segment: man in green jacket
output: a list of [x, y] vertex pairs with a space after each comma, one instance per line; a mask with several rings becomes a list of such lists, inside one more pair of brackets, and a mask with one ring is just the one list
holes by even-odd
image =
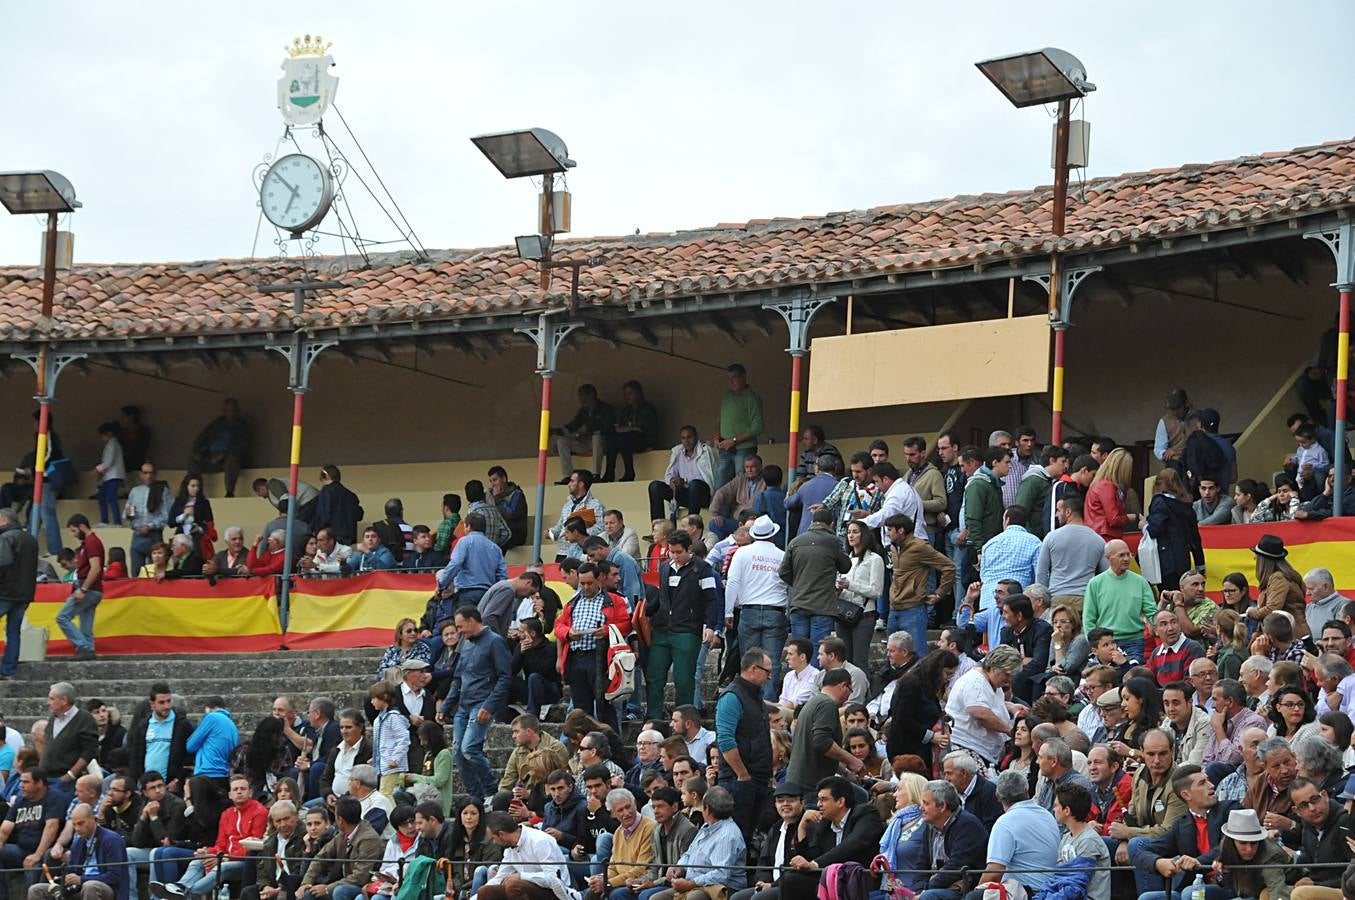
[[1062, 447], [1051, 445], [1044, 448], [1041, 455], [1041, 465], [1031, 467], [1024, 475], [1017, 490], [1015, 505], [1020, 506], [1027, 512], [1026, 530], [1042, 539], [1051, 529], [1052, 512], [1049, 503], [1053, 483], [1057, 482], [1066, 473], [1068, 465], [1068, 453]]
[[1011, 458], [1009, 449], [993, 445], [984, 452], [984, 463], [966, 482], [964, 500], [964, 518], [963, 527], [966, 532], [966, 545], [979, 552], [988, 541], [1002, 531], [1002, 519], [1003, 511], [1002, 492], [1003, 480], [1010, 472]]
[[832, 632], [838, 596], [837, 573], [848, 573], [851, 567], [850, 559], [843, 550], [832, 527], [834, 513], [820, 506], [812, 513], [812, 525], [808, 530], [794, 538], [787, 547], [779, 570], [780, 579], [790, 586], [790, 623], [792, 636], [809, 639], [815, 647]]

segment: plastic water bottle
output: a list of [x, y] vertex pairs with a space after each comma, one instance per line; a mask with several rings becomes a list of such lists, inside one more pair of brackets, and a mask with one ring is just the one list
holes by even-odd
[[1204, 874], [1199, 872], [1196, 876], [1189, 889], [1184, 893], [1183, 900], [1204, 900], [1205, 896]]

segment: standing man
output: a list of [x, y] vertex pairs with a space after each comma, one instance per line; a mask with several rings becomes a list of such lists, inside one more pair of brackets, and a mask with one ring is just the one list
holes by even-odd
[[356, 494], [341, 483], [341, 473], [338, 466], [329, 464], [322, 467], [320, 474], [321, 486], [311, 524], [313, 530], [317, 533], [324, 528], [329, 528], [337, 543], [351, 546], [358, 539], [357, 526], [363, 515], [363, 509]]
[[973, 552], [981, 554], [985, 545], [1002, 530], [1004, 480], [1011, 471], [1011, 451], [1001, 446], [990, 446], [983, 454], [984, 464], [967, 479], [964, 496], [965, 518], [962, 526], [966, 533], [966, 544]]
[[918, 495], [923, 508], [925, 526], [931, 540], [945, 526], [948, 501], [943, 480], [939, 470], [928, 461], [926, 440], [920, 436], [912, 436], [904, 440], [904, 454], [908, 467], [905, 477], [906, 482]]
[[575, 706], [614, 728], [618, 726], [616, 713], [611, 703], [605, 699], [604, 681], [607, 662], [609, 625], [616, 625], [623, 637], [630, 633], [630, 621], [624, 599], [610, 594], [604, 588], [600, 571], [595, 562], [586, 562], [577, 569], [578, 591], [556, 618], [554, 630], [559, 650], [559, 672], [570, 687], [572, 701]]
[[1187, 436], [1185, 421], [1192, 409], [1185, 389], [1175, 388], [1169, 392], [1166, 400], [1167, 412], [1159, 421], [1156, 428], [1153, 451], [1155, 457], [1169, 467], [1175, 469], [1184, 476], [1184, 453]]
[[800, 788], [803, 797], [817, 796], [816, 785], [825, 778], [835, 774], [840, 764], [853, 773], [859, 772], [865, 764], [843, 748], [840, 709], [847, 701], [852, 689], [852, 679], [846, 669], [835, 669], [824, 673], [821, 690], [810, 697], [797, 716], [786, 780]]
[[230, 756], [239, 743], [239, 732], [221, 696], [210, 696], [204, 699], [204, 714], [188, 739], [186, 744], [188, 752], [194, 755], [194, 774], [209, 777], [219, 785], [229, 788]]
[[[75, 571], [76, 577], [71, 593], [56, 616], [57, 624], [76, 650], [75, 657], [77, 661], [95, 659], [94, 628], [95, 610], [102, 597], [103, 564], [106, 558], [103, 544], [95, 534], [87, 517], [76, 513], [67, 520], [67, 527], [78, 546]], [[72, 624], [77, 615], [80, 621], [78, 629]]]
[[678, 530], [669, 539], [669, 559], [660, 565], [657, 596], [647, 602], [652, 631], [650, 652], [646, 676], [648, 691], [647, 717], [657, 720], [662, 714], [663, 698], [671, 666], [675, 690], [675, 706], [690, 705], [694, 699], [696, 663], [700, 643], [712, 639], [719, 624], [720, 606], [715, 587], [715, 575], [708, 563], [692, 554], [690, 534]]
[[35, 597], [39, 550], [38, 541], [19, 523], [17, 515], [12, 509], [4, 508], [0, 510], [0, 614], [6, 617], [6, 638], [4, 658], [0, 666], [0, 679], [10, 679], [16, 674], [21, 641], [21, 629], [26, 609]]
[[133, 721], [128, 733], [129, 773], [138, 780], [147, 772], [160, 773], [171, 786], [177, 788], [186, 780], [188, 755], [187, 742], [194, 727], [186, 715], [182, 715], [174, 709], [171, 689], [167, 683], [155, 681], [150, 688], [146, 713]]
[[[946, 499], [945, 511], [938, 517], [938, 527], [933, 537], [933, 544], [937, 550], [948, 555], [956, 563], [956, 555], [952, 550], [955, 535], [962, 526], [962, 518], [960, 511], [963, 501], [966, 473], [960, 462], [961, 446], [957, 435], [952, 432], [946, 432], [937, 437], [936, 448]], [[950, 595], [942, 597], [936, 609], [936, 621], [941, 622], [951, 622], [954, 612], [956, 596], [953, 590]], [[957, 576], [960, 575], [957, 562]]]
[[469, 794], [474, 797], [489, 797], [494, 793], [495, 783], [491, 767], [483, 749], [489, 728], [508, 700], [512, 677], [511, 655], [503, 638], [485, 626], [479, 611], [475, 606], [462, 606], [455, 613], [455, 623], [461, 638], [457, 651], [459, 658], [444, 705], [437, 718], [441, 723], [447, 712], [455, 709], [453, 724], [453, 746], [457, 768], [461, 772]]
[[841, 543], [846, 547], [846, 530], [848, 523], [856, 519], [858, 509], [868, 515], [878, 510], [883, 499], [870, 475], [870, 470], [874, 464], [869, 453], [863, 452], [854, 453], [850, 458], [848, 475], [840, 480], [821, 505], [833, 513], [834, 527]]
[[1129, 659], [1144, 659], [1144, 624], [1155, 614], [1156, 606], [1151, 587], [1143, 576], [1129, 570], [1132, 554], [1124, 540], [1115, 539], [1106, 543], [1104, 552], [1109, 568], [1092, 578], [1086, 589], [1083, 622], [1084, 630], [1088, 632], [1097, 627], [1107, 628], [1114, 634], [1115, 642]]
[[690, 514], [699, 514], [700, 510], [710, 506], [716, 467], [715, 455], [709, 444], [700, 442], [696, 428], [685, 424], [680, 430], [679, 443], [671, 448], [669, 462], [662, 481], [651, 481], [648, 486], [651, 521], [664, 518], [664, 501], [672, 501], [668, 518], [675, 523], [677, 506], [685, 507]]
[[814, 467], [814, 477], [803, 480], [785, 500], [785, 505], [788, 510], [800, 510], [797, 536], [804, 533], [810, 525], [810, 517], [806, 512], [822, 505], [839, 483], [834, 473], [842, 468], [840, 458], [835, 455], [825, 453], [817, 457]]
[[785, 554], [776, 545], [773, 539], [781, 528], [767, 516], [760, 516], [748, 530], [754, 542], [738, 551], [731, 562], [726, 576], [724, 622], [727, 629], [733, 627], [737, 609], [739, 645], [743, 649], [761, 648], [771, 657], [773, 670], [770, 677], [762, 680], [764, 699], [775, 700], [780, 670], [781, 655], [789, 632], [787, 584], [781, 580], [779, 573]]
[[460, 606], [477, 604], [492, 585], [507, 579], [507, 570], [502, 550], [485, 535], [486, 522], [485, 517], [476, 511], [466, 515], [467, 534], [457, 541], [447, 564], [436, 576], [436, 584], [442, 593], [454, 588], [456, 603]]
[[[828, 636], [833, 628], [838, 595], [837, 575], [847, 573], [851, 567], [850, 559], [845, 553], [832, 529], [832, 513], [820, 507], [812, 513], [813, 522], [810, 529], [790, 542], [780, 563], [779, 578], [790, 587], [790, 629], [794, 636], [809, 639], [814, 646]], [[902, 486], [911, 492], [911, 488], [899, 481]]]
[[772, 775], [772, 754], [768, 717], [763, 697], [772, 676], [772, 657], [762, 648], [750, 645], [742, 656], [740, 673], [721, 691], [716, 707], [716, 738], [720, 753], [718, 785], [728, 790], [735, 800], [734, 820], [748, 840], [767, 802]]
[[1083, 600], [1088, 584], [1093, 577], [1108, 568], [1105, 541], [1083, 522], [1083, 499], [1079, 496], [1068, 494], [1058, 501], [1056, 511], [1059, 526], [1047, 534], [1041, 542], [1035, 570], [1035, 582], [1047, 586], [1052, 596], [1051, 607], [1066, 605], [1075, 610], [1080, 617], [1083, 613]]
[[599, 399], [596, 387], [591, 384], [582, 384], [577, 391], [580, 407], [575, 416], [560, 428], [552, 429], [552, 433], [557, 435], [556, 446], [562, 468], [563, 476], [558, 484], [569, 484], [572, 468], [572, 453], [592, 449], [592, 466], [589, 472], [596, 480], [601, 474], [607, 437], [615, 432], [616, 417], [612, 407]]
[[980, 579], [983, 586], [978, 611], [996, 607], [994, 593], [998, 583], [1007, 580], [1015, 581], [1024, 586], [1034, 583], [1037, 563], [1041, 547], [1041, 540], [1026, 530], [1026, 513], [1020, 506], [1011, 506], [1006, 509], [1002, 517], [1002, 531], [987, 541], [980, 556]]
[[136, 576], [148, 560], [151, 545], [163, 542], [163, 534], [173, 502], [173, 498], [168, 484], [158, 480], [156, 467], [151, 461], [144, 461], [139, 470], [141, 483], [131, 488], [128, 495], [124, 512], [132, 532], [129, 550], [130, 561], [129, 574]]
[[567, 479], [568, 492], [556, 525], [544, 532], [545, 540], [557, 542], [556, 563], [570, 556], [570, 545], [566, 542], [564, 533], [565, 525], [571, 518], [581, 518], [586, 526], [589, 535], [602, 535], [604, 528], [605, 506], [589, 492], [595, 477], [590, 471], [576, 468]]
[[1043, 449], [1040, 457], [1041, 465], [1031, 467], [1025, 472], [1017, 489], [1015, 504], [1025, 510], [1027, 516], [1028, 530], [1037, 537], [1042, 538], [1054, 528], [1051, 505], [1053, 485], [1065, 475], [1069, 463], [1067, 451], [1060, 447], [1051, 445]]
[[[938, 603], [940, 597], [953, 594], [955, 571], [954, 563], [925, 540], [917, 537], [914, 521], [904, 513], [887, 518], [885, 527], [892, 579], [888, 586], [889, 615], [886, 630], [891, 634], [901, 631], [907, 632], [913, 639], [913, 646], [926, 652], [927, 608]], [[934, 573], [938, 579], [935, 592], [928, 588]]]
[[719, 420], [712, 440], [719, 452], [716, 482], [712, 487], [717, 489], [733, 479], [747, 457], [756, 454], [759, 436], [763, 428], [763, 407], [761, 398], [749, 387], [746, 369], [741, 363], [733, 363], [726, 368], [728, 388], [721, 400]]

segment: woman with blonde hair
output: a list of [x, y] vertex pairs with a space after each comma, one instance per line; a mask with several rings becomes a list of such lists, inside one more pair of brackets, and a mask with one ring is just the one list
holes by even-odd
[[1125, 531], [1134, 531], [1139, 528], [1142, 518], [1140, 514], [1126, 511], [1126, 502], [1129, 495], [1133, 464], [1132, 458], [1124, 448], [1116, 448], [1106, 458], [1099, 467], [1085, 498], [1084, 519], [1086, 525], [1108, 540], [1122, 537]]
[[668, 540], [675, 531], [675, 525], [667, 519], [657, 519], [652, 522], [652, 538], [653, 546], [648, 553], [645, 563], [645, 572], [657, 572], [662, 563], [668, 560]]
[[376, 672], [372, 680], [398, 684], [401, 680], [400, 665], [410, 659], [419, 659], [425, 662], [431, 662], [431, 654], [426, 644], [419, 639], [417, 622], [412, 618], [405, 617], [396, 622], [394, 633], [394, 643], [385, 651]]
[[931, 863], [920, 843], [909, 840], [924, 824], [920, 803], [928, 782], [923, 776], [908, 771], [898, 776], [898, 783], [893, 793], [894, 813], [886, 817], [887, 825], [878, 849], [888, 864], [888, 868], [882, 877], [881, 888], [890, 897], [900, 885], [918, 893], [927, 886], [928, 877], [925, 871]]
[[1169, 468], [1158, 473], [1153, 484], [1153, 495], [1144, 529], [1144, 540], [1156, 540], [1160, 563], [1161, 584], [1173, 589], [1180, 584], [1182, 576], [1191, 568], [1205, 566], [1203, 546], [1190, 496], [1177, 472]]

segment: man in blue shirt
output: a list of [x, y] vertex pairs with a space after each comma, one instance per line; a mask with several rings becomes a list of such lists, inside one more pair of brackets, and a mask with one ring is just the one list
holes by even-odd
[[1004, 881], [1006, 871], [1015, 870], [1011, 877], [1022, 883], [1032, 894], [1049, 878], [1049, 872], [1028, 870], [1053, 870], [1058, 864], [1058, 849], [1061, 836], [1059, 827], [1051, 813], [1029, 798], [1027, 776], [1023, 773], [1008, 771], [1000, 774], [996, 781], [996, 795], [1006, 811], [995, 823], [989, 837], [986, 870], [980, 879], [978, 887], [967, 895], [967, 900], [981, 900], [987, 882]]
[[[471, 797], [489, 797], [495, 793], [497, 782], [483, 748], [490, 727], [507, 702], [512, 679], [511, 654], [504, 639], [484, 624], [478, 608], [468, 605], [458, 608], [454, 618], [461, 639], [457, 652], [460, 659], [455, 669], [446, 699], [437, 717], [441, 723], [449, 711], [455, 709], [453, 724], [453, 748], [457, 770], [462, 774]], [[481, 532], [480, 538], [495, 547]]]
[[796, 535], [805, 533], [812, 523], [812, 517], [808, 514], [813, 508], [821, 505], [828, 496], [838, 486], [838, 480], [834, 472], [841, 470], [841, 459], [835, 455], [823, 453], [817, 457], [815, 464], [816, 475], [799, 483], [785, 499], [786, 510], [802, 510]]
[[225, 790], [229, 788], [230, 755], [239, 743], [239, 732], [221, 696], [209, 696], [204, 703], [205, 713], [196, 729], [189, 735], [186, 746], [189, 752], [195, 755], [195, 765], [194, 774], [209, 777]]
[[468, 532], [455, 543], [448, 563], [438, 574], [436, 579], [439, 590], [444, 593], [450, 588], [454, 588], [457, 606], [477, 604], [491, 585], [508, 578], [507, 570], [502, 551], [485, 533], [487, 525], [484, 515], [478, 512], [471, 512], [464, 519]]
[[[61, 883], [66, 892], [75, 889], [81, 897], [107, 897], [110, 892], [114, 900], [127, 900], [129, 893], [128, 874], [132, 871], [126, 866], [127, 858], [125, 841], [118, 833], [97, 824], [92, 807], [81, 802], [73, 809], [70, 820], [75, 836], [70, 851], [69, 864], [61, 878]], [[83, 886], [98, 882], [107, 889], [86, 890]]]
[[374, 570], [387, 570], [396, 568], [396, 561], [390, 550], [382, 542], [380, 532], [371, 525], [364, 530], [362, 548], [354, 552], [341, 564], [343, 569], [358, 573]]
[[583, 542], [583, 550], [588, 559], [597, 564], [605, 560], [611, 562], [619, 571], [621, 583], [621, 592], [633, 610], [636, 603], [645, 599], [646, 593], [638, 563], [628, 554], [618, 548], [611, 548], [604, 537], [590, 536]]

